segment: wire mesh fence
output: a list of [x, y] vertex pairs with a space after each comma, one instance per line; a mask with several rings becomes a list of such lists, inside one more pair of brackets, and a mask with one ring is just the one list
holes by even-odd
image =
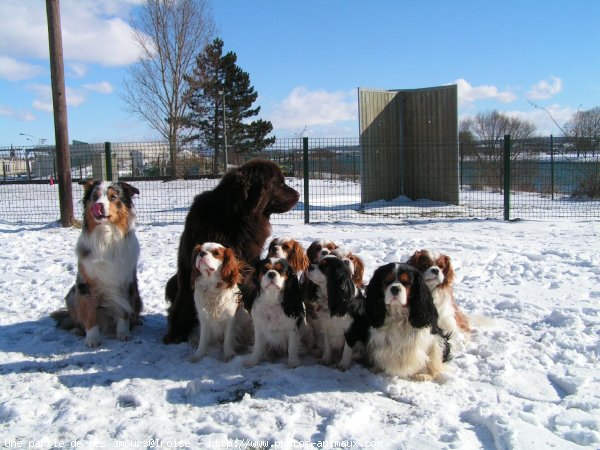
[[[540, 138], [512, 142], [509, 165], [505, 164], [502, 141], [424, 142], [411, 155], [428, 155], [408, 158], [404, 148], [381, 142], [364, 142], [357, 138], [335, 139], [311, 139], [277, 139], [272, 147], [255, 154], [240, 154], [229, 149], [228, 168], [236, 167], [255, 157], [274, 161], [282, 168], [288, 183], [302, 195], [294, 211], [271, 217], [274, 222], [309, 222], [392, 220], [412, 218], [506, 218], [506, 207], [511, 219], [566, 217], [600, 219], [600, 143], [592, 139]], [[183, 222], [194, 196], [215, 186], [224, 170], [224, 162], [213, 158], [212, 152], [202, 148], [190, 146], [177, 149], [175, 171], [172, 166], [168, 144], [163, 142], [137, 143], [76, 144], [70, 147], [75, 217], [81, 218], [82, 181], [90, 178], [117, 179], [134, 184], [141, 191], [136, 203], [139, 223]], [[12, 223], [48, 223], [59, 219], [58, 188], [56, 184], [56, 154], [53, 146], [1, 148], [2, 172], [0, 176], [0, 221]], [[510, 190], [505, 188], [505, 170], [510, 173]], [[368, 169], [376, 158], [377, 170]]]

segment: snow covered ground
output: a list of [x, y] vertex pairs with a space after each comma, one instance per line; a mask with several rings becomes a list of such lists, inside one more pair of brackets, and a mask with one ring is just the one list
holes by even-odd
[[225, 364], [216, 350], [198, 364], [187, 362], [194, 349], [188, 344], [164, 346], [161, 339], [166, 327], [164, 284], [175, 270], [175, 255], [182, 224], [139, 225], [137, 230], [142, 249], [139, 270], [140, 290], [145, 303], [144, 325], [134, 330], [130, 343], [106, 339], [98, 349], [89, 350], [82, 339], [56, 328], [47, 314], [62, 306], [63, 297], [75, 280], [76, 264], [74, 247], [79, 231], [54, 226], [0, 224], [0, 447], [10, 448], [136, 448], [331, 448], [434, 449], [443, 448], [528, 449], [600, 447], [600, 222], [565, 220], [503, 222], [492, 220], [381, 221], [371, 216], [366, 223], [274, 224], [273, 235], [292, 235], [306, 245], [318, 237], [330, 238], [361, 256], [367, 264], [366, 278], [382, 263], [403, 260], [416, 249], [428, 248], [449, 254], [459, 268], [455, 292], [459, 303], [469, 313], [492, 317], [495, 326], [477, 331], [467, 349], [450, 363], [450, 371], [442, 382], [414, 382], [375, 374], [356, 364], [346, 373], [317, 364], [313, 357], [304, 357], [304, 365], [290, 371], [283, 360], [244, 369], [242, 355]]

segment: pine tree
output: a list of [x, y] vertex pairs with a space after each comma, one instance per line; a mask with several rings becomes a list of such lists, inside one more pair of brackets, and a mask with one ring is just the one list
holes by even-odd
[[187, 96], [187, 101], [190, 112], [186, 119], [186, 126], [193, 131], [189, 139], [200, 140], [214, 151], [213, 172], [217, 174], [219, 165], [223, 161], [222, 152], [225, 142], [223, 131], [223, 102], [225, 106], [225, 125], [228, 153], [234, 152], [239, 153], [261, 151], [275, 141], [275, 137], [266, 137], [272, 130], [272, 123], [261, 119], [249, 122], [249, 119], [258, 115], [261, 107], [252, 107], [258, 95], [251, 84], [249, 74], [237, 66], [237, 55], [231, 51], [223, 55], [223, 41], [217, 37], [196, 59], [196, 64], [192, 73], [185, 78], [190, 86]]

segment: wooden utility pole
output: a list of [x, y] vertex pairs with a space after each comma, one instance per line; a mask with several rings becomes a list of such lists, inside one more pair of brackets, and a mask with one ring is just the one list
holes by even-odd
[[57, 165], [57, 178], [59, 190], [59, 198], [61, 221], [62, 227], [70, 227], [73, 223], [73, 205], [72, 186], [67, 114], [62, 41], [60, 14], [60, 0], [46, 0], [49, 43], [50, 64], [52, 89]]

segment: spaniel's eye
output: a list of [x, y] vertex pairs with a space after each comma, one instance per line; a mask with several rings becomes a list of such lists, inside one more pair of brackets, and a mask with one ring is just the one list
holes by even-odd
[[400, 282], [403, 286], [408, 287], [406, 286], [410, 286], [411, 283], [407, 280], [401, 280]]
[[283, 250], [289, 250], [289, 248], [290, 248], [288, 244], [284, 244], [282, 247]]
[[345, 260], [343, 261], [345, 265], [350, 266], [350, 262], [349, 260]]
[[91, 198], [92, 198], [93, 201], [97, 201], [99, 197], [97, 193], [93, 193]]
[[115, 201], [116, 201], [118, 197], [116, 196], [118, 195], [112, 194], [110, 197], [110, 201], [114, 202]]
[[212, 254], [214, 257], [218, 257], [219, 256], [219, 252], [218, 250], [214, 250], [213, 249]]

